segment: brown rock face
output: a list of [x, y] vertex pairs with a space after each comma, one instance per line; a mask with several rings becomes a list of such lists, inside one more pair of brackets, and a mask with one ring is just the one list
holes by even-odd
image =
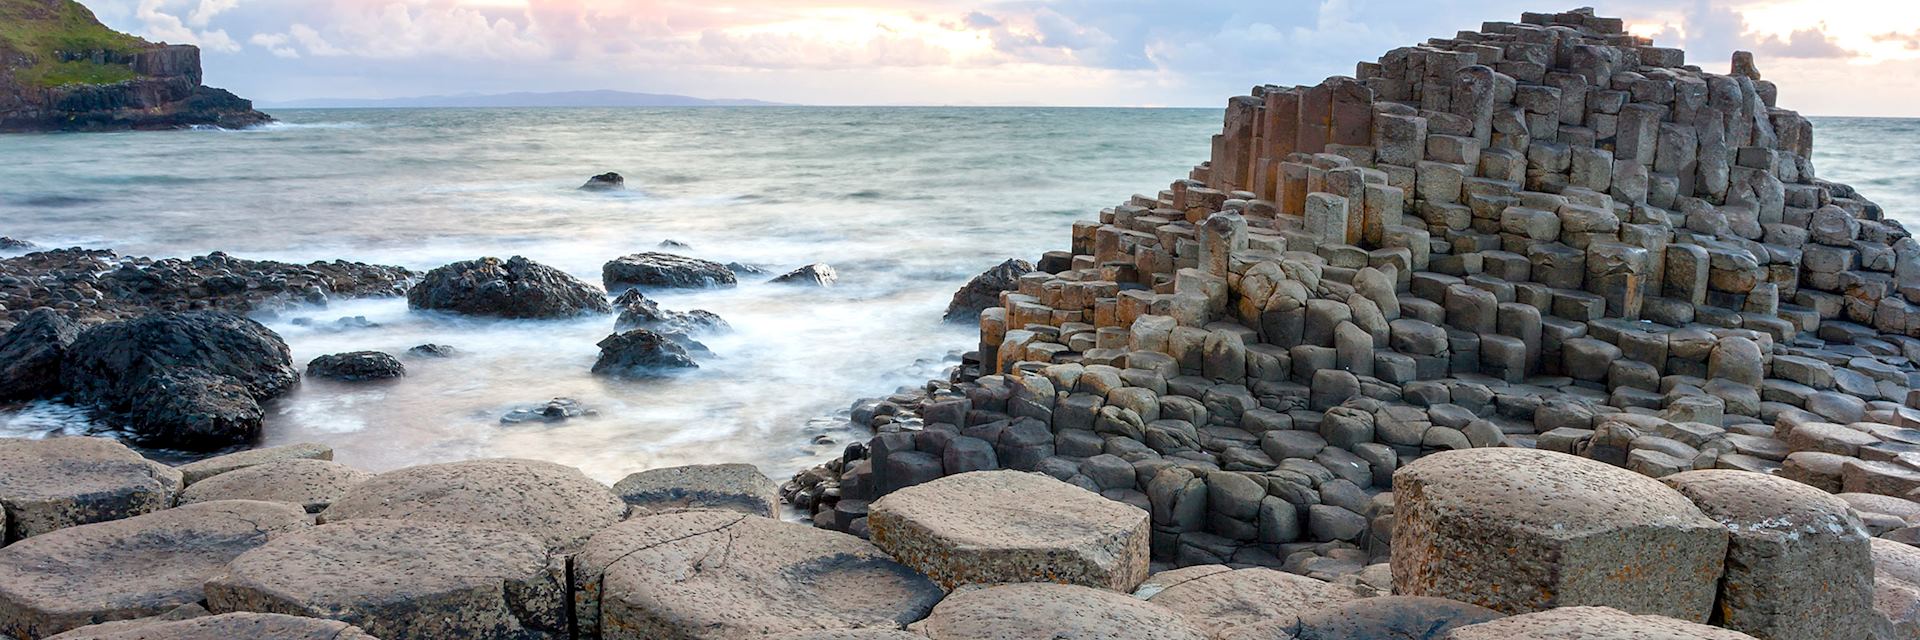
[[8, 68], [0, 76], [0, 132], [51, 131], [97, 131], [139, 129], [174, 129], [201, 126], [243, 128], [271, 121], [271, 117], [252, 108], [252, 103], [225, 90], [203, 86], [199, 48], [189, 45], [146, 44], [147, 49], [132, 52], [92, 51], [81, 57], [106, 67], [130, 70], [133, 78], [108, 84], [64, 84], [44, 88], [14, 77], [22, 61], [38, 62], [39, 53], [14, 51], [5, 58]]

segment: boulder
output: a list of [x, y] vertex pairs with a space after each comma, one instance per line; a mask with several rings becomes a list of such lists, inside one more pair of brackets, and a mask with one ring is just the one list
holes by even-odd
[[1145, 511], [1047, 476], [1008, 470], [969, 472], [893, 491], [870, 506], [868, 523], [874, 543], [905, 564], [925, 573], [947, 588], [972, 583], [1046, 581], [1130, 591], [1147, 577], [1149, 561], [1149, 517]]
[[779, 493], [776, 485], [752, 464], [735, 464], [694, 465], [650, 470], [628, 475], [613, 486], [613, 490], [624, 502], [638, 509], [650, 512], [687, 509], [724, 509], [770, 518], [778, 516]]
[[680, 312], [663, 309], [654, 301], [645, 298], [638, 289], [630, 289], [618, 297], [613, 303], [620, 311], [615, 326], [615, 331], [624, 331], [637, 328], [643, 328], [662, 333], [690, 335], [731, 330], [730, 326], [716, 314], [703, 310]]
[[334, 453], [331, 447], [316, 443], [298, 443], [294, 444], [246, 450], [205, 459], [179, 466], [178, 470], [182, 475], [185, 484], [189, 485], [213, 476], [251, 466], [283, 460], [303, 459], [320, 460], [332, 460]]
[[1202, 640], [1209, 637], [1204, 631], [1163, 607], [1109, 591], [1075, 585], [1043, 583], [1018, 583], [960, 589], [949, 596], [925, 619], [912, 627], [932, 640]]
[[573, 560], [574, 605], [580, 636], [606, 640], [731, 639], [798, 631], [865, 628], [896, 629], [924, 617], [943, 594], [937, 585], [856, 537], [805, 525], [727, 511], [695, 510], [634, 518], [600, 532]]
[[602, 270], [603, 283], [608, 291], [619, 291], [631, 288], [700, 288], [733, 286], [738, 283], [734, 271], [725, 265], [710, 261], [659, 252], [645, 252], [624, 256], [605, 263]]
[[514, 319], [544, 319], [572, 317], [592, 313], [609, 313], [613, 309], [602, 291], [563, 272], [517, 255], [505, 261], [490, 257], [454, 263], [431, 270], [407, 292], [409, 306], [414, 309], [452, 312], [457, 314]]
[[674, 370], [698, 368], [685, 347], [666, 336], [646, 329], [633, 329], [611, 335], [596, 344], [602, 350], [591, 371], [597, 375], [636, 378], [658, 376]]
[[206, 479], [188, 486], [180, 495], [181, 504], [238, 499], [288, 503], [298, 505], [309, 513], [318, 513], [340, 498], [352, 487], [371, 478], [374, 474], [326, 460], [290, 459], [250, 466]]
[[207, 450], [255, 440], [261, 428], [261, 403], [286, 393], [299, 381], [287, 346], [280, 337], [253, 320], [225, 312], [169, 312], [91, 327], [69, 346], [61, 367], [61, 382], [75, 400], [123, 417], [129, 431], [144, 443], [167, 448]]
[[147, 459], [118, 442], [105, 438], [65, 437], [40, 440], [0, 438], [0, 545], [70, 527], [131, 517], [171, 507], [183, 486], [181, 472]]
[[233, 559], [226, 572], [204, 584], [208, 609], [217, 613], [248, 611], [325, 618], [352, 624], [379, 638], [559, 639], [567, 637], [566, 561], [532, 536], [471, 523], [373, 519], [322, 525], [294, 535], [283, 536]]
[[1726, 530], [1678, 492], [1653, 479], [1597, 461], [1547, 451], [1512, 448], [1485, 448], [1442, 452], [1422, 457], [1394, 474], [1395, 515], [1391, 542], [1393, 585], [1396, 594], [1450, 598], [1513, 614], [1562, 606], [1601, 605], [1692, 620], [1706, 620], [1713, 605], [1728, 543]]
[[1447, 632], [1455, 628], [1500, 619], [1503, 615], [1489, 609], [1448, 599], [1413, 596], [1383, 596], [1351, 601], [1343, 604], [1286, 613], [1275, 619], [1234, 627], [1219, 634], [1218, 640], [1432, 640], [1446, 637]]
[[361, 519], [396, 519], [480, 525], [525, 533], [554, 549], [572, 550], [596, 532], [623, 518], [627, 506], [606, 487], [573, 468], [544, 461], [513, 459], [485, 459], [415, 466], [383, 473], [355, 486], [320, 514], [319, 522], [330, 523]]
[[378, 640], [358, 627], [337, 621], [284, 615], [243, 612], [189, 618], [181, 620], [150, 620], [115, 622], [82, 627], [52, 637], [47, 640], [233, 640], [237, 639], [286, 640]]
[[459, 354], [459, 350], [449, 345], [433, 343], [416, 345], [407, 351], [407, 355], [418, 358], [449, 358]]
[[624, 178], [620, 173], [609, 172], [590, 177], [578, 190], [599, 192], [606, 191], [622, 191], [626, 190]]
[[773, 284], [784, 284], [823, 287], [833, 286], [837, 281], [837, 272], [830, 266], [823, 263], [816, 263], [801, 267], [783, 275], [773, 278], [769, 282]]
[[1267, 568], [1256, 567], [1214, 573], [1169, 586], [1147, 599], [1179, 614], [1195, 626], [1210, 634], [1216, 634], [1229, 628], [1266, 621], [1290, 619], [1305, 611], [1342, 604], [1357, 597], [1352, 591], [1320, 580]]
[[29, 312], [24, 319], [0, 336], [0, 402], [47, 397], [60, 393], [60, 367], [68, 346], [75, 341], [81, 330], [81, 326], [52, 309], [43, 308]]
[[1000, 305], [1000, 293], [1017, 290], [1019, 278], [1034, 270], [1033, 265], [1023, 260], [1009, 259], [971, 279], [956, 292], [946, 310], [943, 319], [948, 322], [969, 323], [976, 322], [982, 310]]
[[38, 246], [34, 243], [5, 236], [0, 236], [0, 251], [20, 251], [34, 249]]
[[396, 357], [377, 351], [360, 351], [347, 353], [323, 355], [309, 362], [307, 369], [308, 376], [346, 382], [356, 382], [399, 378], [406, 375], [405, 367]]
[[1874, 571], [1867, 531], [1844, 501], [1808, 485], [1760, 473], [1729, 470], [1697, 470], [1667, 476], [1662, 480], [1694, 502], [1707, 516], [1721, 523], [1731, 534], [1715, 617], [1719, 625], [1763, 638], [1832, 639], [1870, 637]]
[[1456, 628], [1444, 637], [1449, 640], [1754, 640], [1752, 636], [1735, 631], [1656, 615], [1636, 615], [1603, 606], [1569, 606]]
[[153, 616], [202, 599], [201, 585], [222, 571], [229, 561], [277, 536], [307, 527], [306, 515], [292, 505], [250, 501], [223, 501], [195, 504], [124, 519], [72, 527], [19, 542], [0, 550], [0, 635], [33, 640], [94, 623]]

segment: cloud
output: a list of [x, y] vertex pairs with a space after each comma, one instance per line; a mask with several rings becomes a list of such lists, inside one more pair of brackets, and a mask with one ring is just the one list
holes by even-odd
[[1769, 34], [1758, 42], [1754, 51], [1784, 58], [1849, 58], [1859, 55], [1842, 47], [1820, 28], [1816, 27], [1792, 31], [1785, 40]]
[[254, 34], [248, 41], [249, 43], [266, 49], [272, 55], [282, 58], [299, 58], [300, 54], [296, 48], [292, 46], [292, 36], [283, 33], [269, 34]]
[[[192, 29], [180, 18], [164, 10], [169, 0], [140, 0], [136, 13], [143, 24], [146, 35], [168, 42], [195, 44], [206, 50], [221, 52], [238, 52], [242, 46], [221, 29], [199, 30]], [[196, 26], [205, 26], [203, 21]]]

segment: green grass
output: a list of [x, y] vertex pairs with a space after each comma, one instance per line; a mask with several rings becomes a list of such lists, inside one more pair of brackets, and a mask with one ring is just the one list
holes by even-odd
[[32, 67], [15, 70], [16, 78], [27, 84], [45, 87], [79, 83], [113, 83], [135, 78], [136, 74], [128, 65], [100, 64], [89, 61], [60, 62], [57, 53], [104, 51], [119, 54], [129, 54], [151, 46], [142, 39], [114, 31], [99, 23], [92, 12], [74, 0], [0, 0], [0, 49], [10, 49], [32, 53], [39, 61]]

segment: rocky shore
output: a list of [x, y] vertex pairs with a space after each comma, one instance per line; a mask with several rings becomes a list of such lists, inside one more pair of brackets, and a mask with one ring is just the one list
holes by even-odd
[[[320, 443], [251, 450], [170, 467], [101, 438], [0, 439], [0, 636], [15, 638], [746, 638], [1359, 640], [1364, 639], [1920, 639], [1920, 242], [1860, 193], [1814, 175], [1811, 128], [1740, 53], [1720, 76], [1585, 9], [1500, 22], [1400, 50], [1312, 87], [1263, 86], [1230, 101], [1210, 159], [1185, 178], [1075, 225], [1068, 250], [999, 265], [956, 294], [948, 318], [978, 318], [981, 342], [951, 377], [853, 405], [851, 419], [874, 437], [779, 485], [748, 464], [642, 470], [609, 487], [552, 462], [492, 458], [365, 473]], [[254, 263], [223, 257], [144, 262], [70, 249], [0, 261], [9, 329], [0, 342], [0, 397], [65, 398], [118, 416], [176, 447], [245, 442], [260, 428], [259, 409], [301, 377], [278, 337], [242, 315], [335, 296], [404, 294], [417, 311], [515, 319], [616, 315], [594, 373], [644, 378], [698, 365], [698, 332], [726, 330], [712, 313], [662, 310], [643, 290], [734, 286], [748, 270], [651, 251], [608, 261], [599, 287], [523, 258], [466, 260], [422, 275], [371, 265]], [[355, 351], [309, 362], [309, 373], [359, 384], [406, 383], [392, 355]], [[835, 270], [810, 264], [769, 282], [830, 287]], [[562, 420], [581, 410], [559, 399], [525, 413]], [[784, 499], [804, 522], [775, 519]]]

